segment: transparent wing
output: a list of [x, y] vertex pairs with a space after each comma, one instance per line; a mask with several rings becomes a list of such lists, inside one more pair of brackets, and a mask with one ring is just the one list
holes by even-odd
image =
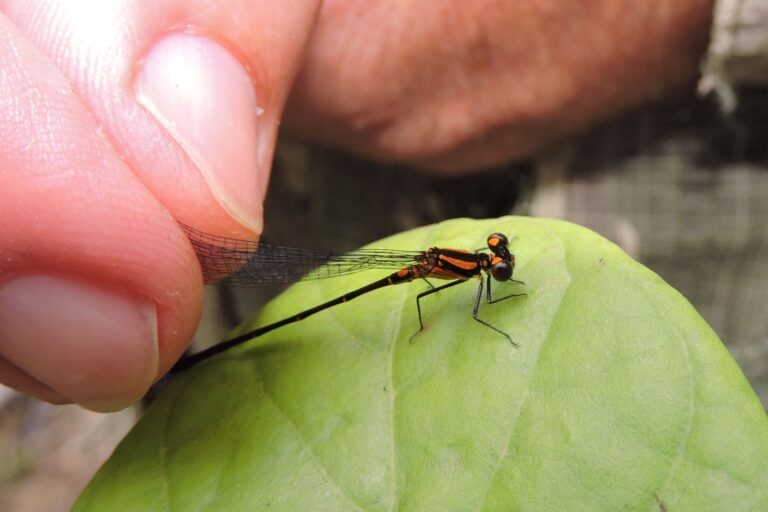
[[228, 238], [203, 232], [180, 223], [197, 253], [206, 283], [242, 287], [251, 287], [341, 276], [372, 269], [399, 269], [412, 264], [423, 251], [406, 251], [382, 249], [364, 249], [342, 254], [331, 251], [285, 247], [267, 243]]

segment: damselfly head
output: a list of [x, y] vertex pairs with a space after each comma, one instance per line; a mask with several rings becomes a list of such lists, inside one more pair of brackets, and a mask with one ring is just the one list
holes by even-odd
[[489, 249], [491, 250], [496, 257], [506, 261], [513, 261], [513, 257], [508, 248], [508, 239], [504, 234], [498, 233], [492, 233], [487, 240]]
[[487, 241], [489, 249], [493, 252], [494, 256], [491, 260], [490, 265], [490, 273], [493, 278], [498, 281], [507, 281], [511, 279], [514, 267], [514, 258], [508, 248], [508, 240], [507, 236], [501, 233], [494, 233], [488, 236]]

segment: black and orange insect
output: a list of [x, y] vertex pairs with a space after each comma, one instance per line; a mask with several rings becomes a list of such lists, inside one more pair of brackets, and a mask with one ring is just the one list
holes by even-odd
[[[314, 263], [325, 265], [309, 271], [302, 279], [314, 279], [348, 274], [368, 269], [401, 266], [399, 270], [383, 278], [331, 300], [281, 320], [234, 337], [179, 361], [171, 372], [177, 372], [190, 367], [210, 357], [281, 327], [297, 322], [326, 309], [347, 302], [372, 291], [388, 286], [424, 279], [431, 288], [419, 294], [416, 300], [420, 328], [411, 339], [424, 329], [421, 312], [421, 299], [427, 296], [475, 278], [480, 279], [472, 315], [474, 320], [507, 338], [510, 343], [517, 345], [507, 333], [478, 317], [483, 293], [483, 271], [486, 276], [486, 303], [492, 304], [514, 297], [524, 297], [526, 293], [515, 293], [494, 299], [491, 290], [491, 278], [500, 282], [524, 283], [512, 278], [516, 260], [509, 249], [509, 239], [501, 233], [494, 233], [488, 236], [487, 243], [490, 253], [434, 247], [418, 252], [368, 249], [342, 254], [304, 249], [287, 248], [214, 236], [183, 226], [198, 253], [207, 281], [239, 286], [250, 286], [280, 282], [290, 282], [297, 272]], [[430, 283], [429, 279], [451, 280], [446, 284], [436, 287]]]

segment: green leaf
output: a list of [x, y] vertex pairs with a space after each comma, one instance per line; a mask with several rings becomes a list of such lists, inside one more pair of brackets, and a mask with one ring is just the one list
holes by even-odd
[[[425, 329], [409, 343], [418, 326], [414, 296], [426, 287], [419, 282], [385, 288], [276, 331], [194, 368], [173, 380], [89, 485], [75, 509], [81, 511], [308, 510], [440, 510], [768, 510], [768, 418], [742, 374], [717, 337], [683, 297], [611, 243], [582, 228], [559, 221], [505, 217], [490, 221], [456, 220], [402, 234], [374, 245], [397, 248], [454, 247], [481, 248], [490, 232], [508, 233], [517, 262], [514, 277], [525, 282], [527, 296], [480, 307], [480, 317], [511, 335], [520, 348], [471, 319], [477, 280], [430, 296], [421, 301]], [[258, 321], [262, 325], [328, 300], [382, 276], [369, 272], [343, 278], [297, 284], [271, 304]], [[517, 292], [521, 285], [495, 282], [496, 295]]]

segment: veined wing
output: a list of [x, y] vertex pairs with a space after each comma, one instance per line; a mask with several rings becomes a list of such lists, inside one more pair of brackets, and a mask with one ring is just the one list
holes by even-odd
[[291, 283], [302, 280], [331, 278], [373, 269], [398, 269], [414, 263], [424, 251], [408, 251], [384, 249], [365, 249], [344, 253], [322, 250], [287, 247], [268, 243], [229, 238], [203, 232], [180, 223], [197, 253], [206, 283], [230, 286], [249, 287]]

